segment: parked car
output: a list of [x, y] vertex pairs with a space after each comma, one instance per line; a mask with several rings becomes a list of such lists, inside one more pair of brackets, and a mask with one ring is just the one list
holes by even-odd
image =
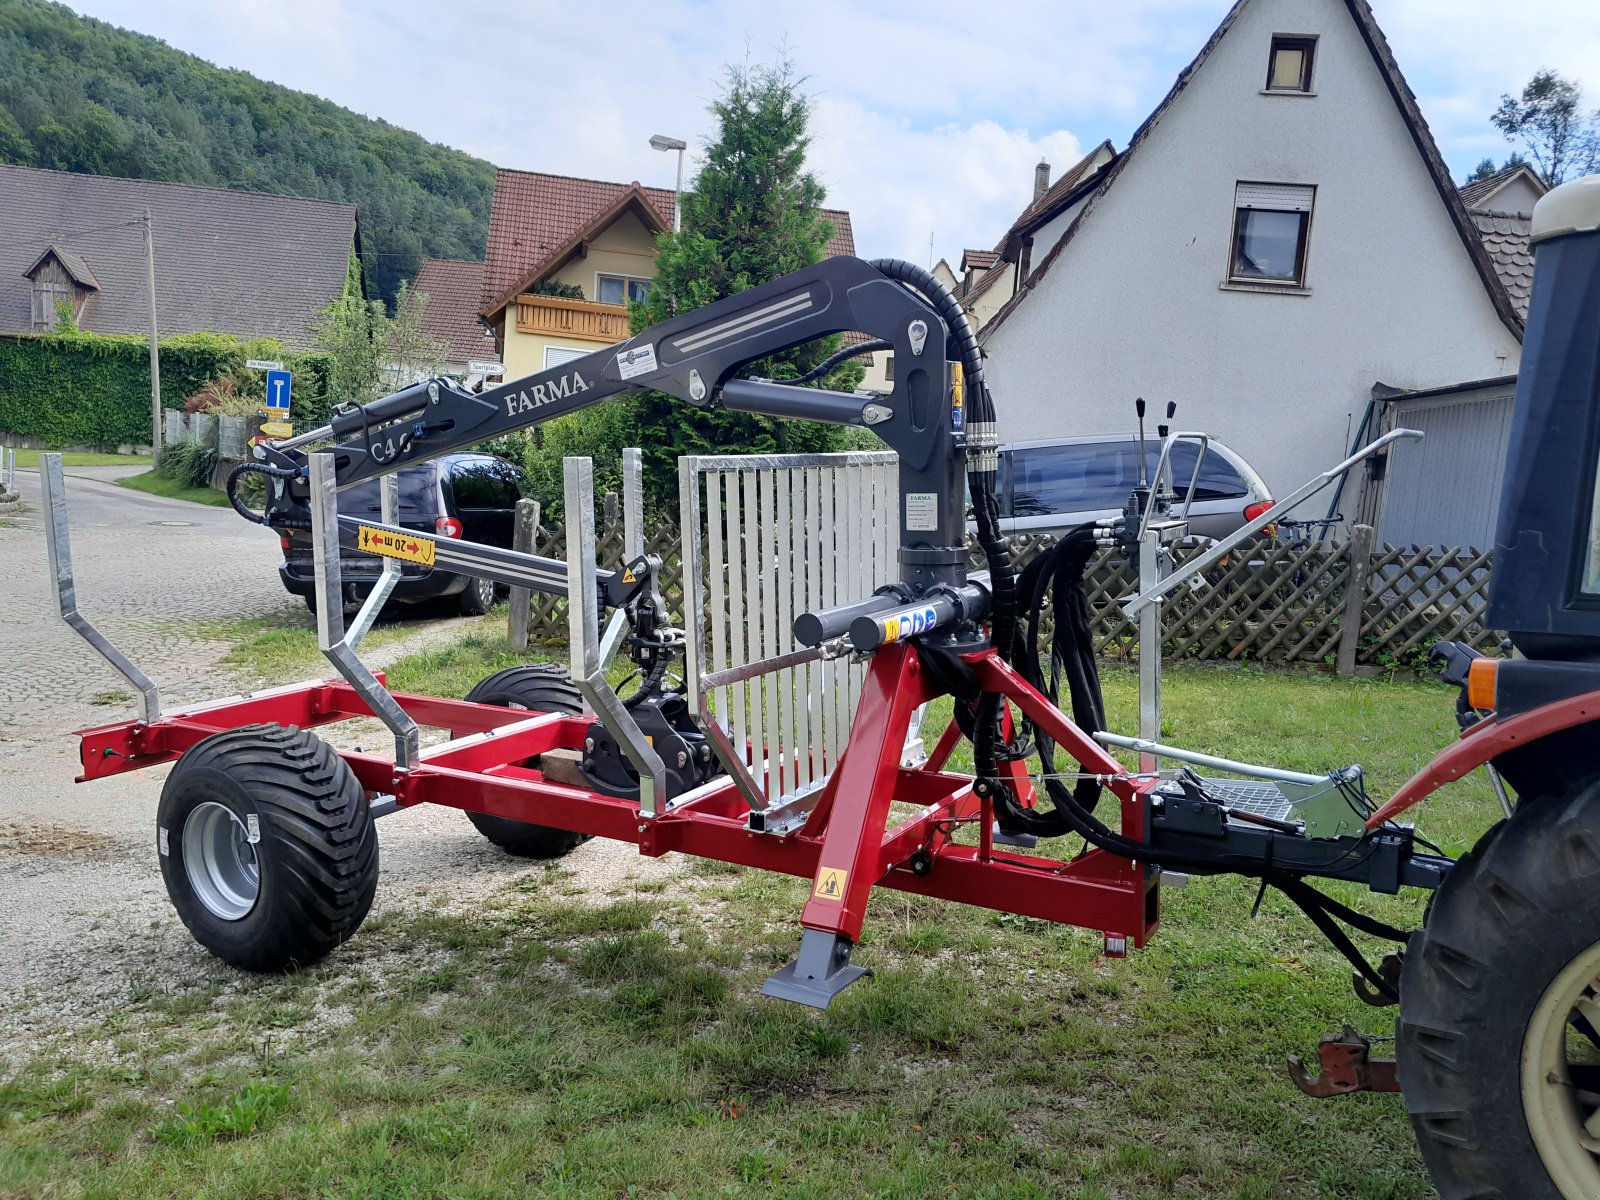
[[[998, 487], [1002, 530], [1007, 533], [1058, 533], [1089, 521], [1112, 519], [1122, 514], [1131, 491], [1139, 484], [1138, 436], [1130, 434], [1018, 442], [1000, 446]], [[1238, 453], [1213, 439], [1205, 453], [1189, 514], [1191, 535], [1212, 539], [1224, 537], [1271, 506], [1273, 500], [1263, 480]], [[1169, 458], [1175, 491], [1185, 496], [1201, 449], [1195, 442], [1177, 442]], [[1146, 477], [1154, 473], [1160, 454], [1161, 440], [1150, 436], [1145, 443]]]
[[[457, 453], [399, 471], [398, 524], [437, 537], [449, 537], [509, 548], [512, 542], [515, 503], [522, 496], [526, 479], [521, 467], [495, 456], [474, 453]], [[469, 616], [487, 612], [494, 600], [497, 586], [491, 581], [405, 561], [389, 603], [409, 604], [453, 596], [460, 612]], [[279, 576], [289, 593], [300, 596], [315, 611], [315, 580], [310, 534], [297, 532], [280, 539], [284, 557]], [[381, 570], [383, 559], [345, 549], [341, 559], [345, 606], [355, 606], [369, 593]], [[381, 511], [378, 480], [355, 484], [338, 494], [340, 514], [377, 520]]]

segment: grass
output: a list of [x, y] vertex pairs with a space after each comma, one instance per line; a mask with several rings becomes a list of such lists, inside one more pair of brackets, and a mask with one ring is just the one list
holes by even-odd
[[[91, 452], [63, 452], [61, 454], [63, 467], [118, 466], [149, 466], [153, 460], [147, 455], [131, 455]], [[18, 468], [36, 469], [39, 465], [39, 455], [46, 452], [36, 449], [17, 449], [16, 454], [16, 464]]]
[[228, 499], [223, 492], [209, 488], [190, 488], [152, 470], [141, 474], [115, 480], [116, 486], [132, 489], [151, 495], [214, 506], [228, 506]]
[[[1288, 904], [1269, 894], [1252, 920], [1253, 887], [1241, 879], [1198, 879], [1163, 894], [1163, 927], [1148, 949], [1108, 961], [1096, 934], [885, 891], [876, 895], [856, 961], [876, 970], [822, 1014], [761, 998], [760, 981], [795, 952], [804, 881], [716, 865], [608, 896], [583, 895], [583, 850], [567, 864], [530, 865], [490, 902], [470, 908], [389, 909], [322, 965], [285, 977], [245, 977], [215, 964], [141, 984], [106, 1020], [0, 1082], [0, 1195], [156, 1196], [767, 1197], [1304, 1197], [1417, 1200], [1431, 1195], [1399, 1096], [1366, 1095], [1313, 1102], [1291, 1086], [1282, 1062], [1346, 1020], [1371, 1033], [1391, 1033], [1393, 1010], [1368, 1009], [1350, 991], [1348, 967]], [[1362, 759], [1375, 796], [1392, 790], [1454, 735], [1450, 692], [1427, 683], [1181, 666], [1165, 678], [1170, 737], [1216, 753], [1318, 771]], [[391, 667], [392, 686], [457, 695], [510, 658], [483, 635]], [[1495, 812], [1487, 786], [1472, 779], [1430, 802], [1422, 823], [1453, 851], [1469, 845]], [[1371, 914], [1406, 924], [1420, 918], [1422, 897], [1374, 897], [1348, 885], [1331, 890]], [[1114, 725], [1133, 726], [1136, 679], [1117, 670], [1104, 681]]]

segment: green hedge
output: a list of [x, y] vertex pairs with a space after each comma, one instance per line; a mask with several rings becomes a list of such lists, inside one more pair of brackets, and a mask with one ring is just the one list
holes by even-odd
[[[113, 447], [123, 443], [148, 443], [150, 436], [150, 381], [147, 339], [135, 335], [113, 336], [85, 333], [0, 336], [0, 433], [41, 440], [51, 447], [78, 446]], [[246, 345], [232, 336], [199, 332], [161, 341], [161, 399], [166, 408], [181, 408], [185, 399], [215, 378], [245, 372]], [[285, 362], [296, 373], [293, 410], [296, 421], [326, 417], [326, 355], [306, 352]]]

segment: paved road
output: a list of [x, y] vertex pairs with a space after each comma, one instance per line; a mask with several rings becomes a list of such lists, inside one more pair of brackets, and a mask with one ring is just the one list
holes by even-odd
[[[222, 621], [271, 613], [292, 603], [274, 573], [281, 556], [273, 533], [243, 521], [230, 510], [153, 497], [112, 484], [112, 478], [131, 473], [127, 467], [69, 469], [66, 480], [79, 609], [163, 688], [163, 702], [203, 699], [216, 681], [216, 661], [225, 647], [203, 635]], [[54, 735], [71, 728], [120, 718], [132, 708], [90, 705], [92, 697], [127, 687], [123, 680], [58, 619], [49, 580], [38, 473], [18, 471], [18, 486], [26, 509], [0, 521], [0, 738], [0, 745]]]

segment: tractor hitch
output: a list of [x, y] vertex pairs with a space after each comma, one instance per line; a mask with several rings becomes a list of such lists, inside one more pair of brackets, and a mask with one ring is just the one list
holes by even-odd
[[1306, 1096], [1325, 1098], [1361, 1091], [1400, 1092], [1395, 1060], [1370, 1057], [1371, 1039], [1347, 1024], [1340, 1032], [1327, 1034], [1321, 1039], [1318, 1049], [1320, 1075], [1309, 1074], [1302, 1059], [1292, 1055], [1288, 1060], [1288, 1071], [1293, 1082]]

